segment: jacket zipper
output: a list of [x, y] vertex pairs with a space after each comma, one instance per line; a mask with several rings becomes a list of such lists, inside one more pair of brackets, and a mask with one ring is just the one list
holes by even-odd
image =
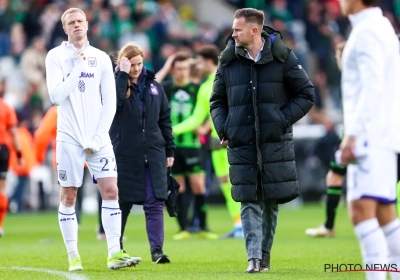
[[264, 190], [262, 182], [262, 158], [260, 148], [260, 136], [259, 121], [257, 103], [257, 96], [256, 92], [257, 88], [256, 87], [257, 81], [253, 81], [253, 71], [255, 71], [254, 66], [252, 63], [251, 68], [251, 81], [250, 81], [252, 89], [253, 104], [253, 108], [255, 116], [255, 123], [256, 141], [257, 163], [257, 170], [256, 175], [257, 173], [256, 184], [256, 200], [257, 198], [257, 187], [259, 182], [258, 178], [258, 174], [260, 174], [260, 185], [262, 197], [261, 198], [264, 202]]

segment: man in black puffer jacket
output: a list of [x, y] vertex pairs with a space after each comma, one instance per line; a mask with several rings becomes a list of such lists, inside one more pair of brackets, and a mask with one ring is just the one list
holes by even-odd
[[233, 34], [227, 41], [227, 47], [221, 54], [210, 103], [211, 116], [220, 139], [228, 143], [228, 156], [230, 167], [230, 177], [232, 185], [232, 196], [234, 200], [242, 203], [241, 215], [249, 264], [246, 272], [252, 273], [270, 269], [270, 255], [277, 221], [278, 205], [295, 199], [299, 194], [295, 160], [292, 125], [306, 115], [314, 103], [314, 87], [292, 51], [283, 44], [281, 34], [271, 27], [263, 26], [264, 12], [250, 8], [236, 10], [233, 25]]

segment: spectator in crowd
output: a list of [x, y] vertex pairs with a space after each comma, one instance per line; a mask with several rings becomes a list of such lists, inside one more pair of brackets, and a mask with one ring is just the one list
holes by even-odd
[[35, 37], [32, 41], [31, 46], [24, 51], [21, 58], [21, 65], [22, 71], [26, 78], [27, 82], [32, 84], [36, 87], [41, 99], [43, 106], [45, 110], [50, 109], [51, 105], [47, 89], [45, 77], [45, 61], [46, 53], [45, 42], [43, 37]]

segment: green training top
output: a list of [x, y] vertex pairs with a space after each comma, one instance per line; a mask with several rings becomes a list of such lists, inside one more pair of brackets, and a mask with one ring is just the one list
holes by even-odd
[[[210, 99], [213, 87], [214, 79], [215, 79], [216, 71], [208, 76], [205, 82], [201, 85], [197, 95], [197, 99], [195, 108], [192, 115], [184, 121], [180, 123], [173, 126], [173, 131], [174, 135], [179, 135], [195, 130], [199, 126], [204, 123], [204, 122], [210, 115]], [[216, 132], [212, 120], [211, 122], [212, 133], [211, 135], [215, 138], [220, 138]]]
[[[189, 83], [183, 86], [179, 86], [175, 85], [170, 81], [162, 83], [162, 84], [170, 104], [171, 112], [171, 116], [172, 126], [177, 125], [189, 118], [192, 114], [196, 103], [197, 96], [199, 89], [199, 85]], [[192, 131], [188, 131], [179, 135], [175, 135], [175, 143], [177, 147], [186, 148], [196, 148], [200, 147], [200, 143], [196, 134]]]

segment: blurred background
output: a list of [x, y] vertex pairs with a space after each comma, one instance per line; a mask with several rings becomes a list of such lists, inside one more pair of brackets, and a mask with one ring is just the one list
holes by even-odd
[[[0, 91], [7, 103], [17, 110], [20, 130], [28, 133], [21, 133], [26, 151], [24, 157], [32, 157], [32, 162], [23, 170], [11, 167], [7, 182], [7, 191], [11, 199], [10, 212], [50, 210], [59, 206], [59, 188], [53, 164], [52, 148], [49, 144], [44, 162], [39, 162], [34, 155], [28, 155], [29, 151], [35, 153], [33, 136], [44, 115], [51, 107], [46, 86], [45, 59], [48, 50], [57, 46], [67, 39], [60, 20], [63, 11], [70, 7], [78, 7], [85, 11], [89, 24], [89, 38], [90, 44], [108, 53], [119, 50], [126, 42], [135, 41], [145, 50], [145, 67], [158, 72], [170, 55], [180, 50], [193, 52], [204, 44], [216, 44], [222, 51], [226, 37], [230, 35], [234, 11], [239, 8], [250, 7], [264, 10], [266, 17], [266, 24], [274, 27], [280, 31], [286, 45], [292, 48], [316, 87], [316, 103], [311, 112], [294, 127], [295, 143], [298, 173], [302, 196], [292, 204], [297, 206], [303, 202], [321, 200], [326, 192], [325, 179], [332, 149], [331, 142], [341, 134], [342, 117], [340, 91], [340, 73], [336, 65], [334, 48], [336, 44], [346, 39], [350, 30], [349, 21], [341, 16], [338, 0], [150, 0], [0, 0]], [[87, 212], [97, 212], [97, 187], [91, 183], [90, 175], [86, 174], [83, 209]], [[400, 13], [400, 0], [381, 0], [380, 5], [398, 33]], [[219, 189], [218, 182], [214, 179], [209, 187], [209, 203], [223, 203], [223, 197]]]

